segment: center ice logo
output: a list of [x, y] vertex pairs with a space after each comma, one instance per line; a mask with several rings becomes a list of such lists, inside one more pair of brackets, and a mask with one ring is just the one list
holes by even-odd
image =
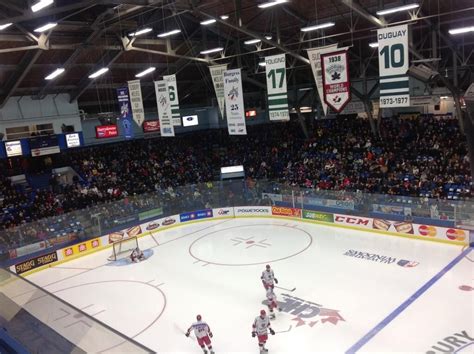
[[271, 244], [267, 243], [267, 239], [256, 241], [253, 239], [256, 238], [252, 236], [248, 238], [244, 238], [238, 237], [230, 240], [234, 242], [233, 246], [243, 245], [246, 249], [253, 247], [257, 247], [266, 248], [271, 246]]
[[[278, 307], [281, 308], [281, 312], [295, 316], [290, 320], [296, 322], [295, 328], [296, 327], [307, 325], [312, 328], [318, 323], [323, 324], [328, 322], [337, 325], [339, 321], [346, 321], [339, 313], [340, 310], [337, 310], [326, 308], [319, 304], [306, 300], [287, 294], [282, 294], [283, 301], [278, 301]], [[266, 300], [261, 303], [266, 305]]]

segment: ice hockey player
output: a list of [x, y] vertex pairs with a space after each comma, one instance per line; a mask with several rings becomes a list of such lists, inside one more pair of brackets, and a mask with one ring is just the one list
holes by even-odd
[[137, 247], [133, 250], [133, 251], [131, 255], [130, 256], [132, 262], [139, 262], [145, 259], [145, 257], [142, 251]]
[[271, 265], [266, 265], [266, 270], [262, 272], [261, 278], [263, 285], [266, 290], [269, 288], [274, 288], [274, 283], [278, 284], [278, 280], [275, 278], [274, 273], [270, 266]]
[[269, 318], [266, 314], [265, 310], [260, 310], [260, 316], [256, 317], [252, 327], [252, 337], [257, 336], [260, 353], [261, 354], [267, 353], [269, 351], [265, 347], [266, 342], [268, 338], [268, 330], [273, 336], [275, 333], [271, 326]]
[[271, 320], [275, 319], [275, 316], [274, 309], [278, 308], [279, 311], [281, 311], [281, 310], [278, 306], [277, 302], [277, 298], [272, 288], [269, 287], [267, 290], [266, 297], [267, 295], [267, 305], [270, 313], [269, 317]]
[[193, 329], [199, 345], [202, 349], [205, 354], [207, 354], [206, 345], [210, 352], [210, 354], [214, 354], [214, 353], [210, 338], [214, 337], [209, 326], [206, 322], [202, 321], [201, 315], [196, 315], [197, 322], [194, 322], [188, 329], [185, 335], [189, 337], [191, 329]]

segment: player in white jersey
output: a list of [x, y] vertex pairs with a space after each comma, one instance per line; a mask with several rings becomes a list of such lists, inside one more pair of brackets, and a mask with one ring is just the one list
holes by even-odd
[[275, 333], [271, 326], [269, 318], [266, 314], [265, 310], [260, 310], [260, 316], [256, 317], [253, 324], [252, 329], [252, 337], [257, 336], [258, 340], [258, 344], [260, 349], [261, 354], [268, 352], [268, 349], [265, 348], [265, 345], [268, 338], [268, 330], [273, 336]]
[[275, 319], [274, 309], [277, 308], [280, 312], [281, 310], [278, 306], [277, 302], [277, 298], [272, 288], [268, 288], [267, 291], [266, 295], [267, 297], [267, 304], [270, 314], [269, 318], [271, 319]]
[[271, 265], [266, 265], [266, 270], [262, 272], [261, 278], [263, 285], [266, 290], [269, 288], [274, 288], [274, 283], [278, 284], [278, 280], [275, 278], [274, 273], [270, 266]]
[[199, 345], [203, 350], [204, 354], [207, 354], [206, 345], [210, 352], [210, 354], [214, 354], [210, 338], [214, 337], [209, 326], [206, 322], [202, 321], [201, 315], [196, 315], [197, 322], [194, 322], [188, 329], [185, 335], [189, 337], [191, 329], [193, 329]]

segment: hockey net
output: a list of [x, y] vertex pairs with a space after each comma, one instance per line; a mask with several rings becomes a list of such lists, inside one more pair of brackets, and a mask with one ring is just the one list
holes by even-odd
[[112, 253], [108, 258], [109, 261], [116, 261], [127, 257], [131, 254], [134, 249], [139, 248], [138, 239], [137, 237], [131, 237], [129, 238], [114, 242], [112, 246]]

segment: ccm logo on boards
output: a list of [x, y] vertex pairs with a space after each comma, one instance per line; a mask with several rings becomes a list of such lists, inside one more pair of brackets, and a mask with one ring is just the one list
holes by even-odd
[[355, 217], [340, 215], [335, 215], [335, 222], [338, 223], [353, 225], [361, 225], [370, 227], [370, 225], [371, 219], [370, 219]]

